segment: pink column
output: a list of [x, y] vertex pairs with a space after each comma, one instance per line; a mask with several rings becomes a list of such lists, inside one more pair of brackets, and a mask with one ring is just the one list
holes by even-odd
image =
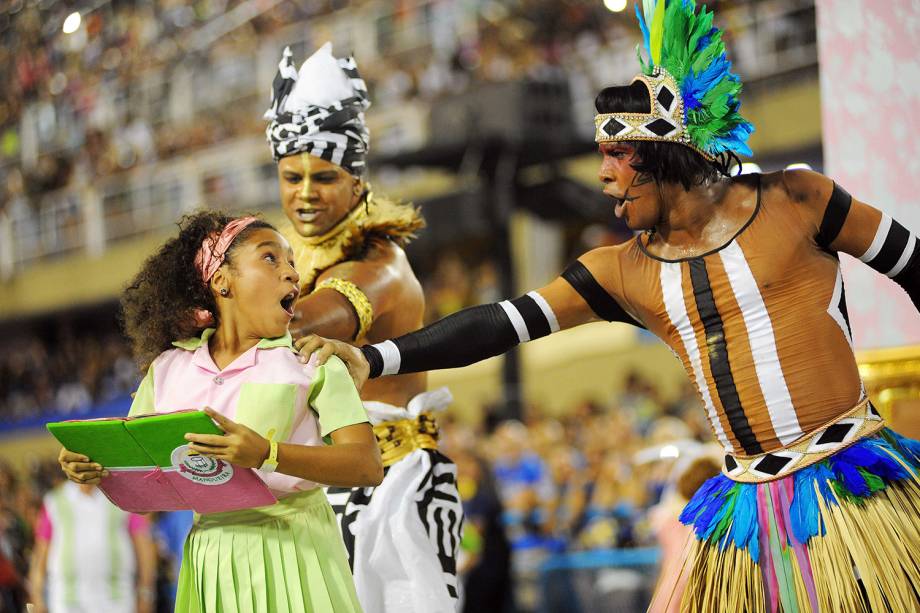
[[[915, 233], [920, 234], [920, 3], [916, 0], [816, 0], [825, 172], [855, 197], [885, 211]], [[850, 319], [857, 348], [865, 348], [920, 343], [920, 316], [899, 286], [853, 258], [842, 256]]]

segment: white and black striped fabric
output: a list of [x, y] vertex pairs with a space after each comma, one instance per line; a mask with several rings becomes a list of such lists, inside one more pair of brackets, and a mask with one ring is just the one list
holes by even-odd
[[505, 312], [516, 333], [518, 341], [522, 343], [541, 338], [559, 330], [559, 326], [554, 313], [544, 298], [534, 290], [515, 300], [498, 302], [498, 306]]
[[358, 487], [352, 488], [335, 486], [331, 486], [326, 489], [327, 498], [335, 514], [339, 524], [348, 555], [350, 567], [354, 569], [354, 556], [355, 536], [354, 526], [359, 513], [367, 507], [375, 487]]
[[263, 117], [270, 121], [266, 131], [275, 162], [286, 156], [301, 153], [308, 153], [343, 167], [352, 175], [361, 176], [366, 168], [365, 160], [369, 147], [370, 135], [365, 123], [364, 112], [370, 105], [366, 84], [360, 76], [354, 57], [337, 58], [337, 62], [351, 84], [354, 95], [336, 102], [330, 106], [311, 106], [299, 109], [286, 109], [285, 104], [297, 82], [298, 72], [293, 63], [291, 49], [285, 47], [272, 87], [272, 104]]
[[[891, 278], [906, 290], [916, 307], [920, 310], [920, 243], [915, 235], [887, 214], [883, 213], [871, 244], [859, 259], [877, 271]], [[816, 242], [830, 252], [830, 244], [838, 235], [843, 226], [851, 206], [852, 198], [845, 190], [835, 184], [823, 218]]]
[[[437, 450], [424, 449], [413, 452], [419, 456], [412, 461], [407, 458], [386, 469], [384, 483], [377, 487], [353, 488], [331, 487], [326, 490], [327, 497], [339, 522], [364, 613], [388, 613], [393, 610], [408, 613], [451, 613], [455, 610], [459, 595], [457, 563], [463, 520], [462, 502], [457, 490], [456, 467], [452, 461]], [[436, 556], [438, 568], [431, 568], [424, 554], [430, 551]], [[420, 550], [420, 540], [428, 543]], [[402, 488], [412, 483], [410, 491]]]
[[916, 236], [884, 212], [872, 243], [867, 250], [859, 259], [881, 273], [895, 280], [911, 263], [916, 261], [919, 246]]

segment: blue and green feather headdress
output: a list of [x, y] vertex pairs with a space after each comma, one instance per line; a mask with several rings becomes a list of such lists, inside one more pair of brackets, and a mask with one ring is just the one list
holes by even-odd
[[[747, 140], [755, 128], [739, 114], [742, 84], [738, 76], [732, 73], [720, 30], [712, 25], [713, 13], [702, 7], [698, 13], [695, 0], [644, 0], [642, 10], [636, 4], [636, 11], [644, 42], [636, 49], [643, 72], [633, 80], [641, 81], [649, 88], [652, 113], [610, 113], [596, 115], [596, 142], [642, 140], [675, 142], [692, 148], [709, 160], [715, 160], [729, 154], [752, 156]], [[643, 47], [648, 61], [643, 60], [641, 51]]]

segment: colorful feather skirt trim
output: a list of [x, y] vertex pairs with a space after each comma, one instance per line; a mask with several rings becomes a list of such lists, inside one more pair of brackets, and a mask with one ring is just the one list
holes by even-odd
[[762, 483], [741, 483], [721, 474], [707, 481], [687, 504], [680, 518], [695, 533], [683, 570], [690, 575], [681, 602], [681, 612], [797, 612], [920, 611], [920, 443], [886, 428], [785, 477]]

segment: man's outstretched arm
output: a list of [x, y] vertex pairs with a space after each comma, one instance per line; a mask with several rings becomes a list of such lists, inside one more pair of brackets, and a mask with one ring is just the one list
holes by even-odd
[[366, 345], [360, 349], [363, 359], [359, 358], [354, 350], [318, 338], [305, 339], [299, 346], [303, 354], [321, 349], [320, 359], [333, 352], [347, 362], [367, 362], [370, 377], [461, 367], [504, 353], [520, 343], [543, 337], [557, 331], [600, 320], [625, 322], [641, 326], [608, 291], [608, 280], [602, 285], [594, 271], [616, 269], [606, 265], [616, 256], [604, 248], [588, 253], [547, 286], [515, 299], [465, 309], [412, 333], [373, 345]]

